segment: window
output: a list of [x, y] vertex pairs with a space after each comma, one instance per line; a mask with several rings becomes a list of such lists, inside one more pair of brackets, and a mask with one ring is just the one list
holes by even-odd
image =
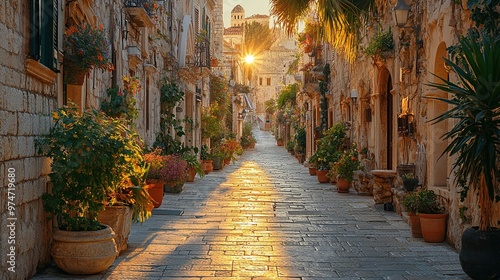
[[267, 78], [267, 86], [270, 86], [271, 84], [271, 78]]
[[262, 86], [263, 84], [263, 78], [261, 77], [259, 77], [259, 85]]
[[30, 57], [53, 70], [57, 70], [58, 38], [58, 28], [57, 24], [58, 20], [58, 0], [30, 0], [30, 46], [29, 53]]
[[198, 33], [200, 28], [200, 18], [199, 20], [200, 15], [199, 10], [196, 8], [194, 12], [194, 28], [196, 33]]

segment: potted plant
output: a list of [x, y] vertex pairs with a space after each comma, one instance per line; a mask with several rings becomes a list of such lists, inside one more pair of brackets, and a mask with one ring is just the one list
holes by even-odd
[[144, 155], [145, 162], [148, 164], [148, 171], [146, 176], [146, 180], [148, 191], [151, 197], [153, 202], [154, 208], [157, 208], [161, 206], [164, 194], [164, 187], [165, 183], [161, 176], [165, 167], [165, 157], [162, 153], [162, 149], [157, 148], [151, 152]]
[[295, 144], [294, 140], [289, 140], [288, 142], [287, 140], [286, 147], [287, 151], [292, 155], [295, 155], [295, 149], [294, 151]]
[[337, 188], [338, 192], [343, 193], [349, 192], [350, 186], [353, 180], [354, 172], [358, 170], [362, 170], [363, 168], [358, 159], [358, 154], [357, 150], [354, 146], [349, 149], [344, 151], [336, 162], [332, 164], [332, 172], [337, 175]]
[[446, 239], [446, 235], [447, 221], [448, 213], [444, 213], [444, 208], [440, 205], [436, 194], [432, 190], [424, 189], [420, 189], [417, 193], [417, 200], [416, 202], [418, 206], [416, 209], [420, 220], [422, 235], [424, 241], [432, 243], [437, 243], [442, 242]]
[[224, 158], [228, 157], [229, 155], [230, 154], [226, 151], [222, 150], [220, 146], [216, 146], [212, 151], [211, 156], [212, 160], [213, 170], [220, 170], [223, 168], [224, 162], [223, 163]]
[[196, 154], [188, 153], [183, 153], [182, 158], [187, 162], [188, 170], [188, 175], [187, 182], [193, 182], [194, 180], [196, 175], [200, 176], [198, 177], [202, 177], [205, 175], [204, 171], [200, 162], [197, 158]]
[[284, 141], [282, 136], [277, 136], [275, 137], [277, 142], [277, 146], [284, 146]]
[[178, 155], [167, 155], [164, 159], [164, 168], [160, 170], [160, 178], [165, 182], [165, 186], [164, 191], [170, 193], [177, 193], [182, 192], [183, 186], [187, 179], [187, 170], [188, 166], [186, 161], [182, 157]]
[[209, 174], [213, 169], [213, 163], [211, 154], [208, 151], [208, 146], [206, 145], [201, 146], [200, 159], [202, 162], [202, 169], [203, 169], [205, 174]]
[[98, 220], [98, 214], [109, 202], [109, 195], [131, 187], [133, 183], [130, 178], [142, 178], [144, 169], [137, 168], [143, 161], [137, 136], [118, 120], [110, 118], [101, 112], [93, 111], [78, 113], [78, 108], [73, 105], [58, 110], [52, 114], [55, 124], [47, 135], [36, 140], [39, 152], [52, 159], [50, 177], [52, 188], [42, 196], [45, 211], [57, 220], [57, 227], [53, 230], [52, 255], [57, 265], [66, 272], [73, 274], [95, 274], [106, 270], [113, 262], [117, 254], [117, 250], [111, 227], [101, 224]]
[[297, 132], [294, 137], [295, 141], [294, 151], [300, 163], [302, 163], [305, 161], [306, 141], [306, 131], [304, 127], [302, 127], [297, 130]]
[[223, 141], [220, 147], [220, 149], [223, 153], [224, 164], [228, 164], [232, 161], [234, 162], [236, 159], [235, 155], [239, 155], [238, 156], [242, 155], [243, 151], [243, 149], [239, 142], [235, 140], [237, 139], [232, 138], [228, 138]]
[[455, 156], [453, 167], [456, 172], [457, 182], [465, 182], [461, 197], [465, 199], [469, 193], [478, 194], [479, 225], [468, 228], [462, 235], [462, 247], [460, 253], [460, 260], [463, 270], [471, 277], [477, 279], [490, 279], [500, 276], [500, 254], [500, 230], [495, 225], [491, 215], [493, 205], [498, 199], [498, 180], [500, 176], [499, 156], [500, 150], [499, 138], [500, 132], [500, 122], [498, 106], [500, 102], [500, 88], [497, 83], [500, 79], [500, 73], [497, 68], [500, 63], [500, 40], [484, 32], [481, 39], [470, 34], [459, 40], [459, 51], [454, 62], [445, 58], [445, 62], [458, 77], [458, 83], [451, 82], [445, 79], [440, 79], [440, 83], [431, 84], [431, 86], [450, 94], [451, 98], [433, 98], [449, 104], [452, 108], [435, 118], [434, 122], [453, 120], [454, 126], [442, 136], [450, 142], [444, 151], [451, 156]]
[[420, 219], [418, 215], [417, 214], [419, 211], [419, 201], [418, 197], [419, 193], [417, 192], [409, 192], [405, 194], [403, 198], [402, 203], [408, 214], [410, 221], [411, 230], [412, 234], [413, 237], [420, 238], [422, 237], [422, 232], [421, 228]]
[[88, 75], [93, 68], [97, 68], [110, 71], [114, 68], [112, 63], [110, 61], [110, 48], [107, 40], [107, 36], [101, 24], [98, 30], [88, 24], [84, 25], [72, 25], [65, 32], [63, 45], [64, 53], [64, 82], [68, 84], [75, 84], [79, 85], [83, 84], [86, 75]]
[[101, 110], [111, 117], [117, 118], [121, 118], [125, 119], [128, 124], [132, 124], [132, 122], [136, 119], [138, 115], [138, 111], [136, 105], [135, 95], [140, 89], [140, 83], [137, 77], [129, 77], [123, 76], [123, 90], [121, 90], [117, 87], [109, 88], [107, 91], [108, 97], [101, 104]]
[[365, 50], [366, 54], [375, 58], [384, 58], [387, 54], [389, 52], [393, 51], [394, 47], [393, 33], [390, 28], [387, 32], [380, 31], [376, 32], [376, 33]]
[[252, 129], [252, 124], [248, 122], [245, 122], [243, 126], [242, 135], [240, 141], [240, 145], [245, 149], [250, 149], [254, 148], [257, 141], [253, 134]]
[[[338, 162], [337, 161], [342, 153], [342, 151], [348, 147], [350, 147], [345, 144], [348, 142], [347, 133], [347, 126], [342, 123], [338, 123], [323, 132], [323, 136], [317, 142], [317, 149], [314, 153], [317, 154], [312, 156], [316, 157], [316, 171], [318, 178], [318, 180], [323, 179], [321, 181], [325, 182], [325, 183], [329, 181], [327, 175], [330, 169], [330, 163]], [[326, 181], [321, 177], [325, 176]]]
[[418, 186], [419, 182], [418, 178], [415, 177], [413, 173], [408, 173], [401, 175], [402, 183], [403, 181], [403, 186], [406, 191], [412, 191]]

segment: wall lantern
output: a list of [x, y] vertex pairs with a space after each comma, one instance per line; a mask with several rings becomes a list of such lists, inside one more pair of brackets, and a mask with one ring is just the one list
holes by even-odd
[[247, 114], [245, 109], [243, 109], [242, 112], [239, 113], [238, 116], [239, 119], [244, 120], [246, 115]]
[[408, 20], [408, 18], [409, 12], [411, 8], [410, 6], [406, 4], [405, 0], [398, 0], [397, 5], [393, 7], [395, 20], [396, 21], [396, 25], [401, 28], [405, 26]]
[[356, 105], [357, 101], [359, 95], [359, 91], [356, 89], [352, 89], [350, 93], [350, 97], [354, 105], [355, 103]]

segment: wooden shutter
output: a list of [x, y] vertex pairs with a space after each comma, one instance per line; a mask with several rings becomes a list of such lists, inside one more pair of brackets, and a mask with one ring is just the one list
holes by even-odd
[[41, 58], [40, 62], [46, 66], [53, 70], [57, 70], [57, 58], [58, 28], [57, 24], [58, 16], [58, 0], [44, 0], [42, 7], [42, 23], [40, 31], [41, 35]]
[[40, 9], [40, 0], [29, 0], [30, 8], [29, 12], [30, 14], [30, 38], [29, 36], [30, 44], [30, 48], [29, 53], [30, 57], [36, 60], [40, 60], [40, 43], [41, 39], [40, 34], [40, 14], [41, 16]]

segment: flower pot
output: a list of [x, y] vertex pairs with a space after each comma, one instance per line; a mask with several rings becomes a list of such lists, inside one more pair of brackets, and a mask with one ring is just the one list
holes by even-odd
[[319, 183], [325, 183], [329, 182], [329, 178], [326, 176], [328, 172], [328, 170], [316, 170], [316, 172], [317, 178]]
[[416, 238], [421, 238], [422, 236], [422, 234], [420, 220], [419, 216], [416, 213], [410, 212], [408, 214], [410, 222], [412, 236]]
[[120, 205], [118, 206], [106, 206], [105, 210], [98, 213], [98, 219], [100, 223], [110, 226], [114, 233], [115, 233], [114, 238], [118, 252], [120, 253], [127, 249], [128, 238], [131, 230], [133, 210], [128, 206]]
[[213, 161], [211, 160], [203, 160], [202, 163], [202, 167], [204, 171], [205, 174], [208, 174], [213, 171]]
[[340, 193], [348, 193], [350, 188], [351, 182], [343, 178], [337, 178], [337, 182], [336, 184], [337, 188], [337, 192]]
[[231, 162], [231, 158], [230, 157], [225, 159], [224, 159], [223, 163], [225, 164], [223, 165], [229, 165]]
[[284, 141], [282, 140], [277, 140], [277, 146], [284, 146]]
[[316, 174], [316, 168], [314, 167], [309, 167], [309, 173], [311, 176], [315, 176]]
[[108, 225], [104, 229], [95, 231], [67, 231], [56, 229], [53, 230], [52, 235], [53, 240], [51, 248], [51, 255], [58, 267], [67, 273], [79, 275], [87, 275], [100, 273], [108, 269], [114, 261], [118, 253], [115, 242], [113, 230]]
[[71, 60], [67, 59], [65, 59], [64, 66], [64, 82], [65, 84], [78, 85], [83, 85], [86, 76], [88, 75], [89, 71], [85, 71], [81, 69], [78, 68]]
[[212, 161], [213, 166], [213, 170], [221, 170], [223, 167], [223, 161], [220, 157], [216, 156], [214, 157], [213, 158], [213, 163]]
[[188, 171], [188, 175], [187, 182], [194, 182], [196, 174], [196, 170], [192, 167], [189, 167]]
[[416, 187], [417, 187], [419, 182], [418, 179], [406, 179], [408, 180], [403, 180], [403, 186], [406, 191], [414, 191]]
[[444, 241], [446, 237], [447, 219], [448, 215], [447, 213], [441, 214], [429, 214], [419, 213], [420, 222], [421, 224], [422, 236], [425, 242], [434, 243], [438, 243]]
[[165, 183], [159, 180], [153, 180], [149, 179], [151, 180], [147, 180], [147, 184], [149, 184], [145, 187], [147, 188], [149, 194], [153, 201], [152, 200], [155, 209], [161, 206], [163, 198], [164, 192], [164, 185]]
[[474, 279], [496, 279], [500, 278], [500, 229], [496, 228], [488, 231], [484, 231], [478, 230], [478, 227], [472, 227], [466, 230], [465, 230], [462, 236], [462, 245], [459, 257], [463, 271], [469, 276]]
[[296, 157], [299, 163], [303, 164], [305, 160], [305, 154], [301, 153], [296, 153]]
[[164, 191], [167, 193], [180, 193], [183, 189], [184, 182], [176, 183], [168, 182], [165, 184]]

